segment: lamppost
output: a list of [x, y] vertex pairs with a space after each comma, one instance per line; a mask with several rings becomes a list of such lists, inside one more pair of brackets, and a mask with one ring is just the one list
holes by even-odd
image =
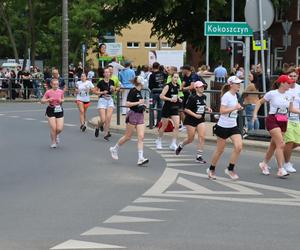
[[69, 22], [68, 15], [68, 0], [63, 0], [62, 5], [62, 17], [63, 15], [62, 23], [62, 75], [65, 80], [66, 81], [67, 81], [68, 75], [68, 56], [69, 48], [68, 41], [69, 43], [68, 36], [68, 20]]
[[[206, 36], [206, 65], [209, 65], [209, 36]], [[206, 20], [208, 23], [209, 19], [210, 3], [210, 0], [207, 0], [207, 16]]]

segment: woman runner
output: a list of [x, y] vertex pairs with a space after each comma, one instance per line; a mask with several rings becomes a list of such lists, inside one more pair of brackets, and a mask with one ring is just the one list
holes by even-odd
[[270, 106], [270, 110], [268, 115], [266, 119], [266, 127], [269, 132], [271, 136], [271, 140], [263, 162], [259, 162], [259, 167], [263, 175], [270, 175], [268, 163], [272, 157], [275, 151], [275, 155], [277, 162], [278, 168], [277, 177], [283, 178], [290, 174], [283, 168], [284, 158], [284, 154], [283, 152], [285, 144], [284, 141], [284, 133], [286, 132], [288, 119], [288, 111], [298, 113], [299, 111], [294, 108], [292, 104], [292, 96], [288, 92], [290, 87], [295, 81], [286, 75], [281, 75], [276, 81], [273, 86], [273, 90], [266, 93], [264, 97], [259, 100], [256, 105], [253, 115], [253, 120], [257, 120], [257, 113], [261, 105], [265, 103], [265, 102], [269, 102]]
[[226, 144], [226, 139], [230, 138], [234, 145], [232, 154], [231, 155], [228, 167], [225, 170], [225, 174], [229, 176], [231, 179], [235, 180], [240, 179], [235, 170], [235, 165], [239, 157], [240, 153], [242, 149], [242, 141], [241, 132], [238, 127], [237, 124], [238, 111], [244, 108], [238, 103], [237, 94], [240, 89], [240, 84], [242, 80], [235, 76], [233, 76], [228, 78], [227, 84], [223, 86], [222, 90], [221, 97], [220, 117], [215, 129], [215, 133], [217, 136], [217, 146], [212, 158], [211, 162], [211, 166], [207, 170], [208, 178], [214, 180], [216, 179], [215, 170], [218, 162], [220, 158], [224, 151]]
[[127, 97], [127, 101], [126, 106], [130, 109], [127, 114], [126, 121], [126, 130], [124, 136], [120, 138], [114, 147], [110, 147], [110, 152], [113, 159], [118, 160], [118, 153], [119, 147], [126, 143], [127, 141], [131, 139], [134, 129], [136, 129], [137, 133], [138, 140], [137, 144], [138, 150], [138, 160], [137, 165], [141, 166], [149, 162], [149, 160], [145, 158], [143, 154], [144, 140], [145, 124], [144, 126], [144, 115], [145, 105], [144, 100], [142, 96], [141, 91], [143, 84], [143, 78], [139, 76], [134, 78], [133, 83], [135, 87], [130, 90]]
[[87, 80], [87, 77], [85, 73], [82, 73], [81, 76], [81, 81], [78, 81], [76, 84], [76, 92], [77, 94], [76, 99], [76, 103], [80, 113], [80, 129], [83, 133], [86, 129], [86, 114], [87, 110], [90, 105], [90, 92], [94, 90], [94, 86], [91, 81]]
[[44, 103], [49, 103], [49, 104], [46, 110], [46, 115], [48, 118], [48, 123], [50, 128], [51, 148], [56, 148], [58, 143], [59, 143], [59, 135], [62, 131], [64, 126], [64, 114], [62, 104], [64, 101], [64, 91], [59, 89], [59, 81], [56, 79], [52, 79], [51, 82], [51, 89], [47, 90], [43, 97], [41, 101], [41, 103], [46, 104]]
[[204, 90], [204, 85], [201, 81], [197, 81], [194, 85], [195, 91], [196, 89], [196, 94], [189, 97], [186, 104], [184, 112], [186, 113], [184, 124], [187, 130], [187, 138], [181, 143], [179, 145], [176, 150], [176, 155], [179, 155], [184, 146], [193, 142], [196, 132], [198, 133], [198, 144], [197, 149], [196, 162], [199, 162], [200, 164], [204, 164], [207, 162], [202, 158], [205, 139], [205, 112], [207, 109], [210, 113], [212, 110], [206, 106], [206, 96], [203, 94]]
[[109, 131], [112, 116], [114, 107], [114, 103], [113, 100], [112, 95], [114, 91], [114, 81], [110, 79], [110, 71], [107, 67], [104, 71], [104, 79], [100, 80], [95, 89], [94, 93], [98, 95], [99, 95], [99, 99], [97, 107], [99, 114], [100, 118], [100, 122], [96, 128], [95, 131], [95, 136], [98, 137], [99, 135], [99, 129], [103, 127], [104, 129], [104, 139], [109, 142], [109, 138], [111, 135]]
[[179, 124], [180, 119], [179, 116], [179, 103], [183, 101], [178, 96], [178, 95], [180, 87], [178, 83], [179, 75], [178, 73], [174, 73], [172, 77], [172, 82], [166, 85], [163, 89], [161, 95], [160, 93], [160, 97], [164, 102], [164, 104], [162, 110], [162, 125], [158, 132], [159, 133], [158, 137], [156, 141], [156, 148], [158, 149], [162, 149], [162, 139], [164, 132], [168, 125], [170, 119], [173, 121], [174, 125], [173, 138], [169, 148], [174, 151], [178, 148], [177, 147], [176, 141], [178, 136]]

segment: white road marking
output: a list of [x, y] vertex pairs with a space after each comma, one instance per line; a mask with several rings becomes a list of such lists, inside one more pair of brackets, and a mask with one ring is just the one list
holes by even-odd
[[[168, 163], [169, 162], [182, 162], [193, 161], [194, 163], [195, 159], [190, 157], [180, 158], [176, 158], [176, 157], [174, 158], [167, 158], [163, 159]], [[199, 163], [198, 164], [199, 166]]]
[[167, 163], [167, 167], [179, 167], [194, 166], [200, 166], [201, 168], [201, 164], [194, 162], [196, 163]]
[[99, 243], [82, 241], [74, 240], [71, 239], [56, 246], [50, 249], [51, 250], [66, 250], [85, 249], [90, 249], [94, 250], [99, 249], [116, 249], [127, 248], [122, 246], [111, 245]]
[[9, 118], [20, 118], [20, 116], [6, 116]]
[[195, 157], [195, 155], [187, 155], [183, 154], [181, 155], [177, 155], [174, 153], [172, 154], [161, 154], [162, 157], [173, 157], [177, 158], [184, 157], [189, 157], [190, 159]]
[[183, 202], [183, 200], [166, 199], [158, 198], [151, 198], [145, 197], [141, 197], [137, 199], [132, 203], [161, 203], [178, 202]]
[[99, 235], [144, 235], [148, 234], [148, 233], [132, 231], [116, 229], [112, 228], [102, 227], [96, 227], [80, 235], [82, 236]]
[[42, 120], [39, 122], [44, 123], [48, 123], [48, 121]]
[[[203, 187], [196, 183], [195, 183], [178, 176], [180, 175], [184, 175], [196, 177], [200, 177], [200, 179], [207, 179], [207, 176], [203, 174], [193, 172], [177, 169], [167, 168], [160, 178], [144, 195], [145, 196], [168, 198], [186, 198], [201, 199], [221, 201], [238, 202], [262, 204], [282, 205], [289, 206], [300, 206], [300, 191], [265, 185], [243, 181], [233, 182], [227, 178], [218, 177], [218, 180], [210, 183], [215, 183], [226, 186], [228, 188], [235, 190], [235, 192], [231, 191], [221, 191], [207, 190], [207, 188]], [[270, 198], [262, 197], [263, 193], [256, 190], [265, 190], [274, 192], [278, 192], [287, 197], [281, 198]], [[180, 184], [192, 190], [190, 191], [168, 191], [166, 190], [175, 183]], [[230, 194], [231, 197], [218, 196], [221, 194]], [[244, 198], [234, 197], [234, 195], [244, 195]], [[249, 197], [250, 194], [253, 197]], [[206, 195], [199, 195], [204, 194]]]
[[0, 114], [0, 116], [4, 116], [6, 114]]
[[102, 223], [132, 223], [149, 222], [161, 222], [165, 220], [153, 219], [139, 217], [123, 216], [114, 215]]
[[174, 211], [174, 209], [159, 208], [153, 207], [134, 206], [128, 206], [126, 207], [119, 212], [150, 212], [154, 211], [152, 212], [159, 211]]
[[37, 119], [33, 118], [23, 118], [23, 120], [30, 121], [35, 121]]
[[68, 123], [64, 123], [64, 126], [69, 127], [76, 127], [78, 125]]

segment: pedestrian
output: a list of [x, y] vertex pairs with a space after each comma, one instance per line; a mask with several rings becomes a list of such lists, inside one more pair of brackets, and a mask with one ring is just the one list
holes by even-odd
[[123, 67], [119, 62], [118, 64], [117, 59], [118, 58], [114, 57], [113, 56], [112, 61], [109, 65], [113, 67], [113, 74], [111, 75], [118, 77], [119, 73], [119, 71], [123, 70], [124, 69], [124, 65]]
[[207, 170], [208, 178], [214, 180], [216, 179], [215, 170], [218, 162], [225, 149], [227, 139], [230, 138], [233, 144], [233, 150], [230, 157], [229, 165], [225, 170], [225, 174], [229, 176], [231, 179], [235, 180], [240, 179], [236, 172], [236, 164], [242, 149], [242, 139], [241, 132], [237, 125], [238, 112], [244, 108], [238, 103], [237, 94], [240, 89], [240, 83], [243, 81], [236, 76], [228, 77], [227, 84], [223, 86], [221, 93], [220, 117], [214, 131], [217, 136], [217, 146], [212, 158], [210, 167]]
[[250, 93], [251, 92], [258, 92], [258, 90], [255, 85], [254, 75], [251, 73], [249, 73], [249, 83], [245, 90], [245, 92], [247, 93], [243, 94], [244, 100], [245, 109], [247, 124], [248, 131], [254, 130], [258, 130], [259, 128], [259, 119], [258, 119], [253, 122], [252, 118], [254, 109], [255, 109], [256, 104], [259, 99], [259, 95]]
[[182, 102], [182, 99], [178, 97], [180, 86], [178, 83], [179, 75], [178, 73], [174, 73], [172, 77], [172, 82], [167, 84], [163, 89], [161, 94], [160, 95], [161, 100], [165, 102], [164, 103], [162, 109], [162, 117], [161, 122], [162, 124], [158, 131], [158, 137], [156, 140], [156, 148], [158, 149], [162, 149], [162, 139], [164, 132], [168, 125], [170, 118], [173, 122], [174, 126], [172, 141], [169, 147], [170, 149], [174, 151], [178, 148], [176, 143], [178, 135], [179, 125], [180, 120], [179, 115], [179, 103]]
[[50, 85], [51, 83], [51, 89], [47, 90], [43, 97], [41, 101], [42, 104], [48, 103], [48, 106], [46, 110], [46, 115], [48, 118], [48, 123], [50, 128], [51, 148], [56, 148], [58, 143], [60, 142], [59, 135], [62, 131], [64, 126], [64, 113], [63, 109], [62, 104], [64, 101], [64, 91], [60, 89], [59, 88], [59, 81], [56, 79], [52, 79]]
[[149, 162], [148, 158], [144, 158], [143, 150], [144, 146], [144, 134], [145, 130], [144, 117], [144, 111], [146, 107], [141, 92], [143, 81], [142, 77], [139, 76], [134, 78], [133, 82], [134, 86], [129, 92], [127, 99], [126, 105], [131, 110], [127, 113], [126, 122], [126, 130], [124, 136], [120, 138], [114, 147], [110, 147], [110, 152], [113, 159], [118, 160], [118, 153], [120, 146], [124, 145], [127, 141], [131, 139], [134, 129], [136, 129], [138, 139], [137, 143], [138, 151], [138, 160], [137, 165], [141, 166]]
[[217, 66], [214, 71], [215, 77], [215, 81], [217, 82], [224, 83], [226, 82], [227, 72], [226, 68], [224, 67], [223, 66], [223, 62], [221, 61], [219, 61]]
[[115, 88], [114, 87], [114, 81], [110, 79], [111, 75], [109, 68], [105, 68], [104, 71], [104, 78], [98, 82], [97, 86], [94, 93], [98, 95], [99, 99], [97, 107], [99, 113], [100, 119], [100, 123], [99, 121], [98, 125], [95, 130], [95, 136], [98, 137], [99, 135], [99, 129], [104, 130], [104, 140], [109, 141], [109, 137], [111, 137], [111, 134], [109, 130], [112, 116], [114, 107], [114, 102], [112, 96], [114, 92]]
[[94, 86], [91, 81], [87, 80], [87, 77], [85, 73], [81, 73], [81, 80], [76, 83], [76, 88], [75, 90], [77, 95], [76, 98], [76, 103], [79, 110], [80, 116], [80, 129], [83, 133], [86, 129], [86, 112], [90, 105], [90, 92], [94, 92]]
[[184, 111], [186, 114], [184, 124], [187, 130], [187, 138], [182, 142], [178, 146], [176, 150], [176, 155], [179, 155], [184, 146], [193, 142], [197, 131], [198, 137], [198, 142], [196, 158], [196, 162], [198, 162], [201, 164], [205, 164], [206, 162], [203, 158], [203, 152], [205, 140], [205, 132], [206, 128], [205, 123], [205, 111], [212, 112], [211, 108], [207, 107], [206, 102], [206, 95], [204, 95], [204, 85], [201, 81], [197, 81], [194, 85], [195, 91], [196, 89], [196, 94], [189, 97]]
[[51, 84], [50, 84], [52, 79], [57, 79], [59, 83], [59, 89], [64, 90], [65, 93], [67, 91], [67, 87], [63, 78], [61, 77], [60, 77], [58, 69], [55, 69], [55, 67], [52, 71], [52, 76], [51, 78], [47, 78], [45, 81], [45, 86], [46, 90], [49, 90], [51, 88]]
[[[284, 136], [285, 144], [284, 151], [284, 155], [285, 161], [284, 166], [285, 170], [289, 173], [294, 173], [297, 171], [296, 169], [291, 162], [292, 151], [300, 145], [300, 118], [299, 114], [294, 113], [290, 112], [289, 114], [288, 121], [287, 130]], [[298, 108], [296, 107], [300, 108], [300, 85], [297, 84], [298, 78], [299, 77], [298, 70], [295, 68], [290, 68], [288, 71], [288, 76], [292, 79], [296, 81], [290, 85], [290, 89], [287, 92], [292, 95], [293, 101], [293, 107]]]
[[298, 110], [295, 109], [292, 104], [292, 96], [288, 92], [290, 85], [294, 83], [294, 80], [290, 78], [286, 75], [280, 75], [273, 85], [273, 90], [266, 93], [264, 97], [257, 102], [256, 107], [253, 114], [253, 120], [257, 120], [257, 114], [259, 109], [264, 103], [268, 102], [270, 106], [269, 114], [266, 119], [266, 127], [269, 132], [271, 136], [271, 140], [263, 161], [259, 163], [259, 167], [263, 175], [270, 175], [268, 163], [271, 159], [274, 153], [277, 161], [278, 168], [277, 177], [283, 178], [290, 174], [283, 168], [284, 158], [284, 152], [283, 152], [285, 144], [284, 141], [284, 133], [286, 132], [288, 120], [288, 112], [293, 112], [298, 113]]

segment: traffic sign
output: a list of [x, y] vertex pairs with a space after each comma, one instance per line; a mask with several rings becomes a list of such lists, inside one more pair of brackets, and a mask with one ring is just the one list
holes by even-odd
[[246, 22], [216, 22], [212, 21], [214, 22], [205, 22], [205, 36], [250, 36], [254, 35], [252, 30]]
[[[245, 19], [246, 21], [253, 30], [254, 31], [259, 31], [260, 29], [260, 24], [259, 19], [260, 21], [259, 10], [259, 2], [256, 0], [247, 0], [247, 2], [244, 11]], [[274, 19], [274, 8], [272, 2], [269, 0], [263, 0], [262, 2], [261, 0], [262, 8], [262, 22], [263, 30], [267, 30], [272, 24]]]
[[[257, 51], [262, 50], [261, 41], [262, 40], [253, 40], [252, 45], [254, 51]], [[267, 50], [267, 44], [266, 40], [263, 40], [263, 49], [266, 50]]]

